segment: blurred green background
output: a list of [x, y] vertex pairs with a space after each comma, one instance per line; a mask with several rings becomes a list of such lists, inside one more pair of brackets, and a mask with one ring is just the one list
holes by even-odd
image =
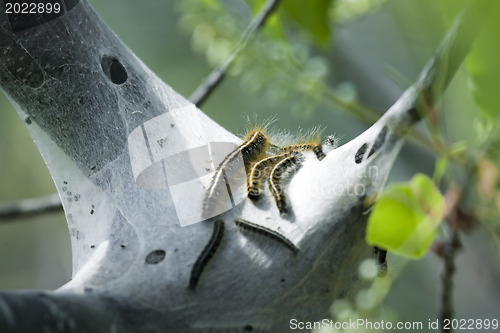
[[[432, 1], [403, 0], [395, 1], [361, 1], [342, 1], [358, 4], [359, 15], [344, 8], [345, 20], [339, 14], [336, 24], [331, 23], [332, 34], [326, 46], [306, 50], [329, 87], [345, 98], [356, 96], [364, 105], [384, 111], [397, 99], [405, 87], [413, 81], [447, 29], [447, 23], [439, 13], [442, 9]], [[227, 53], [227, 44], [219, 43], [205, 55], [188, 29], [196, 20], [188, 15], [204, 15], [194, 11], [196, 0], [175, 1], [91, 0], [91, 4], [116, 33], [150, 69], [182, 95], [188, 97], [213, 67], [214, 59]], [[262, 121], [276, 115], [275, 127], [295, 132], [300, 128], [324, 127], [327, 134], [334, 133], [343, 143], [360, 134], [368, 125], [329, 103], [319, 102], [309, 96], [302, 97], [295, 92], [285, 91], [280, 98], [280, 85], [283, 81], [266, 78], [268, 86], [256, 79], [260, 70], [272, 72], [279, 65], [263, 61], [261, 66], [275, 66], [263, 69], [257, 61], [239, 69], [240, 76], [228, 76], [202, 108], [208, 115], [233, 132], [243, 134], [247, 125], [245, 116], [257, 114]], [[0, 289], [54, 289], [71, 279], [71, 254], [68, 231], [63, 213], [12, 220], [0, 220]], [[52, 193], [56, 190], [47, 169], [27, 131], [3, 94], [0, 101], [0, 201], [5, 202]], [[479, 227], [470, 235], [463, 238], [465, 250], [458, 256], [455, 294], [457, 318], [498, 318], [500, 306], [500, 270], [498, 250], [483, 228]], [[425, 321], [437, 318], [441, 260], [430, 252], [423, 260], [408, 263], [401, 276], [396, 280], [382, 310], [395, 313], [400, 319]], [[467, 87], [467, 78], [463, 67], [458, 73], [440, 104], [443, 119], [448, 120], [446, 129], [449, 141], [474, 140], [475, 133], [471, 128], [474, 118], [475, 107]], [[436, 157], [427, 150], [412, 144], [407, 144], [396, 162], [389, 182], [408, 180], [416, 172], [432, 174]], [[406, 265], [404, 260], [389, 256], [389, 269]], [[238, 11], [236, 2], [221, 1], [229, 10]], [[242, 16], [241, 25], [246, 26], [251, 13]], [[231, 27], [231, 22], [214, 22]], [[370, 11], [362, 10], [363, 5], [369, 6]]]

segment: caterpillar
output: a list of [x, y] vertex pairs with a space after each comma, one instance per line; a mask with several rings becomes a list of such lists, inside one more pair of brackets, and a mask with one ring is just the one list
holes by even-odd
[[[264, 183], [268, 182], [270, 192], [281, 215], [286, 215], [288, 211], [285, 195], [281, 184], [286, 175], [290, 174], [300, 166], [302, 159], [301, 152], [311, 151], [316, 157], [320, 161], [326, 157], [320, 138], [320, 132], [318, 128], [301, 135], [305, 140], [299, 144], [286, 145], [281, 147], [273, 144], [264, 131], [269, 123], [262, 127], [251, 130], [246, 136], [243, 143], [226, 156], [217, 168], [203, 202], [203, 211], [206, 217], [212, 217], [211, 213], [224, 186], [230, 191], [228, 178], [232, 176], [227, 172], [242, 159], [246, 174], [247, 196], [251, 201], [259, 199], [264, 189]], [[327, 150], [335, 148], [336, 142], [335, 138], [330, 134], [324, 143]]]
[[265, 236], [278, 241], [288, 247], [292, 252], [297, 253], [299, 250], [291, 241], [284, 236], [277, 232], [268, 228], [248, 221], [240, 218], [235, 220], [235, 224], [243, 229], [264, 235]]
[[264, 177], [269, 174], [269, 168], [273, 167], [274, 165], [285, 157], [289, 155], [289, 153], [283, 153], [285, 154], [276, 155], [263, 159], [253, 165], [249, 172], [247, 181], [248, 185], [248, 198], [254, 200], [259, 198], [261, 193], [262, 183]]
[[283, 179], [286, 174], [285, 172], [290, 172], [294, 169], [299, 168], [302, 158], [302, 154], [294, 152], [290, 154], [285, 156], [277, 163], [274, 166], [270, 173], [268, 181], [269, 181], [269, 188], [272, 196], [274, 197], [276, 204], [281, 216], [288, 214], [288, 209], [286, 203], [286, 197], [281, 184]]
[[247, 136], [242, 144], [237, 147], [230, 153], [229, 153], [219, 165], [214, 175], [210, 186], [204, 199], [203, 206], [204, 213], [209, 213], [215, 202], [214, 202], [218, 192], [221, 191], [222, 186], [226, 186], [225, 173], [226, 168], [230, 168], [231, 166], [237, 159], [242, 158], [247, 174], [250, 167], [251, 162], [261, 157], [267, 150], [269, 144], [269, 140], [262, 130], [252, 130]]
[[281, 147], [281, 151], [285, 153], [298, 152], [309, 150], [313, 152], [316, 155], [317, 159], [321, 161], [327, 155], [323, 152], [322, 145], [319, 140], [315, 140], [308, 143], [300, 144], [287, 146], [282, 148]]
[[204, 269], [210, 260], [215, 254], [222, 240], [224, 233], [224, 222], [220, 220], [216, 220], [213, 225], [213, 229], [212, 234], [210, 239], [198, 257], [195, 263], [192, 268], [189, 283], [189, 287], [191, 290], [195, 290], [198, 283], [200, 277]]

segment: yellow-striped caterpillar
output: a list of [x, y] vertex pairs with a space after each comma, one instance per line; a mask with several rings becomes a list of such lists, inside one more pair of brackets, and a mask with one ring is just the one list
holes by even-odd
[[324, 157], [326, 157], [325, 153], [323, 151], [322, 146], [319, 140], [315, 140], [308, 143], [300, 144], [296, 145], [292, 145], [281, 148], [281, 150], [285, 153], [297, 152], [306, 151], [310, 150], [311, 151], [316, 155], [317, 159], [321, 161]]
[[211, 183], [204, 200], [203, 205], [203, 210], [208, 213], [214, 204], [214, 200], [217, 196], [217, 194], [222, 188], [226, 186], [225, 175], [225, 170], [231, 167], [234, 162], [242, 157], [247, 174], [252, 162], [261, 158], [266, 152], [269, 145], [269, 140], [262, 130], [257, 129], [250, 132], [246, 137], [245, 141], [225, 157], [216, 170]]
[[289, 153], [285, 153], [277, 155], [271, 156], [263, 159], [253, 165], [250, 170], [247, 177], [248, 189], [248, 199], [258, 199], [261, 193], [262, 183], [263, 179], [270, 173], [269, 169], [273, 167], [277, 163], [285, 157], [289, 155]]
[[286, 175], [290, 173], [293, 169], [294, 172], [300, 165], [302, 158], [302, 154], [293, 152], [288, 154], [281, 159], [275, 164], [270, 173], [268, 181], [270, 191], [275, 200], [277, 207], [279, 211], [282, 216], [288, 213], [288, 209], [286, 203], [286, 197], [284, 192], [282, 188], [282, 182]]
[[[319, 131], [316, 129], [303, 136], [310, 138], [298, 144], [286, 145], [281, 147], [273, 144], [265, 133], [265, 129], [259, 128], [249, 132], [243, 143], [226, 156], [222, 162], [218, 166], [206, 195], [203, 205], [203, 211], [208, 212], [214, 204], [214, 199], [224, 186], [227, 186], [227, 179], [226, 170], [230, 169], [232, 165], [237, 159], [242, 158], [247, 177], [247, 197], [252, 200], [259, 199], [264, 189], [264, 184], [268, 182], [270, 193], [274, 198], [278, 209], [281, 215], [285, 215], [288, 210], [286, 206], [286, 199], [284, 194], [282, 182], [285, 177], [298, 169], [302, 160], [301, 152], [310, 151], [315, 154], [316, 158], [320, 161], [326, 156], [319, 138]], [[325, 143], [328, 148], [333, 148], [335, 140], [330, 135]]]

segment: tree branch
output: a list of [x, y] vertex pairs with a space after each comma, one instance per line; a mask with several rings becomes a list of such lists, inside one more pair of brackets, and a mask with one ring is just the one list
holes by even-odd
[[62, 207], [59, 195], [58, 193], [57, 193], [35, 198], [32, 198], [11, 202], [0, 203], [0, 222], [3, 219], [9, 219], [30, 216], [40, 214], [59, 212], [62, 212]]
[[[135, 308], [126, 301], [92, 294], [90, 289], [84, 294], [74, 294], [47, 292], [31, 291], [0, 292], [0, 332], [32, 333], [30, 332], [116, 332], [147, 332], [148, 320], [155, 316], [155, 310], [146, 311]], [[130, 316], [131, 311], [134, 315]], [[168, 318], [163, 319], [167, 322]]]
[[442, 258], [443, 264], [443, 269], [441, 277], [441, 292], [439, 316], [441, 326], [440, 331], [450, 333], [454, 330], [451, 325], [444, 327], [444, 320], [450, 320], [454, 318], [453, 288], [453, 277], [456, 271], [455, 258], [459, 251], [462, 250], [462, 244], [460, 240], [460, 232], [469, 232], [475, 225], [475, 217], [466, 213], [461, 209], [460, 205], [465, 196], [464, 191], [472, 188], [473, 176], [477, 173], [476, 160], [467, 166], [466, 177], [463, 184], [460, 188], [454, 185], [449, 187], [444, 197], [446, 205], [445, 218], [446, 223], [443, 227], [445, 231], [450, 231], [450, 233], [442, 243], [434, 244], [435, 252]]
[[442, 255], [444, 266], [443, 273], [441, 277], [442, 281], [442, 285], [440, 309], [440, 318], [441, 332], [452, 332], [451, 324], [445, 330], [444, 323], [445, 319], [451, 320], [454, 316], [453, 291], [453, 277], [456, 269], [455, 260], [456, 254], [461, 247], [458, 230], [452, 229], [450, 238], [443, 246], [441, 255]]
[[224, 63], [213, 71], [193, 93], [188, 99], [198, 107], [200, 107], [221, 82], [232, 63], [250, 41], [256, 37], [257, 33], [265, 24], [267, 20], [274, 12], [278, 7], [281, 1], [282, 0], [268, 0], [254, 19], [250, 23], [242, 37], [237, 48]]

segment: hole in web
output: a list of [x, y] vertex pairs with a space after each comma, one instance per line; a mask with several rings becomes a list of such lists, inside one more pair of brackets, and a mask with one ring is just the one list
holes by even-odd
[[159, 249], [151, 252], [146, 256], [145, 261], [148, 264], [157, 264], [162, 261], [164, 260], [166, 253], [164, 250]]
[[365, 143], [359, 148], [355, 155], [355, 162], [356, 164], [360, 164], [362, 161], [365, 153], [367, 149], [367, 144]]
[[125, 69], [118, 59], [114, 57], [108, 56], [104, 56], [101, 61], [101, 66], [104, 73], [109, 80], [115, 84], [122, 84], [127, 81], [128, 75]]
[[376, 139], [368, 156], [369, 157], [373, 155], [383, 144], [385, 142], [385, 138], [388, 131], [388, 127], [386, 126], [384, 126], [378, 135]]

